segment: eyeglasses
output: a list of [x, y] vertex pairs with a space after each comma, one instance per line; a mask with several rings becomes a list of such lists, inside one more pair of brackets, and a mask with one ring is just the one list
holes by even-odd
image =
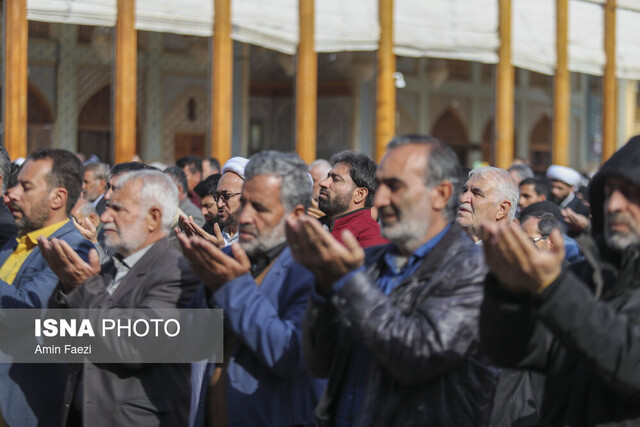
[[213, 197], [216, 203], [221, 199], [226, 203], [227, 203], [230, 198], [242, 194], [240, 193], [221, 193], [223, 194], [217, 193], [213, 193]]
[[547, 239], [550, 237], [547, 235], [545, 236], [538, 237], [534, 238], [531, 238], [531, 240], [533, 243], [537, 243], [538, 241]]

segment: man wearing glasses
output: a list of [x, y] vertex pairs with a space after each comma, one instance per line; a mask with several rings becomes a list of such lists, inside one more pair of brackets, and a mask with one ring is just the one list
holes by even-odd
[[242, 157], [234, 157], [227, 161], [222, 168], [222, 176], [219, 180], [216, 193], [213, 196], [218, 208], [219, 222], [224, 240], [224, 246], [229, 246], [238, 239], [238, 232], [239, 224], [238, 220], [241, 205], [240, 202], [240, 196], [244, 182], [244, 169], [249, 160]]

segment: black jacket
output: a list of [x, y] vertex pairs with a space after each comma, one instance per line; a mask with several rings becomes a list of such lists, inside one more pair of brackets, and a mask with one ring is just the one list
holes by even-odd
[[312, 299], [307, 309], [304, 325], [305, 358], [314, 376], [329, 377], [328, 386], [315, 412], [319, 425], [333, 425], [338, 395], [344, 378], [353, 337], [357, 334], [371, 353], [372, 361], [362, 410], [357, 425], [409, 426], [488, 425], [498, 371], [486, 365], [478, 354], [478, 325], [479, 307], [482, 300], [482, 283], [486, 269], [481, 251], [455, 223], [432, 251], [425, 258], [414, 274], [386, 296], [377, 288], [376, 279], [380, 276], [384, 254], [392, 249], [391, 244], [366, 250], [365, 273], [358, 273], [328, 302], [323, 303]]
[[485, 300], [482, 307], [481, 334], [484, 346], [493, 359], [501, 365], [537, 370], [546, 374], [541, 426], [583, 426], [636, 425], [640, 423], [640, 283], [640, 249], [634, 245], [621, 252], [609, 249], [600, 235], [604, 226], [604, 181], [609, 176], [621, 176], [640, 187], [640, 137], [636, 137], [612, 157], [595, 177], [590, 188], [593, 223], [592, 231], [598, 235], [595, 240], [584, 240], [582, 247], [587, 261], [575, 265], [563, 273], [539, 295], [524, 297], [513, 296], [501, 290], [491, 274], [487, 279]]

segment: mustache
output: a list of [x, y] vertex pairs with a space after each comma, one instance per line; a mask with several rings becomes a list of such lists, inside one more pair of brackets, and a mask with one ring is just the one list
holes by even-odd
[[459, 208], [459, 210], [461, 210], [463, 209], [470, 212], [473, 212], [473, 209], [471, 204], [469, 203], [462, 203]]
[[607, 225], [608, 225], [612, 222], [620, 223], [630, 227], [631, 229], [635, 228], [634, 223], [630, 217], [627, 214], [619, 212], [618, 212], [608, 215], [607, 220]]
[[250, 224], [240, 224], [239, 226], [239, 230], [242, 231], [247, 232], [249, 233], [257, 236], [258, 233], [256, 228], [254, 225]]
[[112, 223], [104, 223], [103, 226], [103, 230], [106, 231], [114, 231], [119, 233], [119, 231], [117, 227]]
[[391, 206], [383, 206], [378, 209], [378, 215], [382, 216], [387, 214], [396, 215], [398, 214], [397, 210], [395, 209]]

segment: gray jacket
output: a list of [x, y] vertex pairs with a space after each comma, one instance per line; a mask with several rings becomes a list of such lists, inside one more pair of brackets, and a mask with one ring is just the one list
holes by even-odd
[[487, 366], [478, 353], [478, 320], [486, 268], [481, 251], [455, 223], [432, 251], [425, 258], [414, 274], [386, 296], [377, 288], [376, 281], [382, 271], [384, 254], [392, 249], [392, 245], [370, 248], [366, 253], [365, 272], [356, 274], [328, 303], [312, 299], [307, 309], [304, 325], [305, 358], [314, 376], [329, 377], [328, 385], [315, 413], [319, 425], [332, 425], [336, 409], [337, 399], [346, 371], [354, 335], [359, 336], [373, 355], [362, 412], [357, 425], [407, 426], [488, 425], [499, 370]]

